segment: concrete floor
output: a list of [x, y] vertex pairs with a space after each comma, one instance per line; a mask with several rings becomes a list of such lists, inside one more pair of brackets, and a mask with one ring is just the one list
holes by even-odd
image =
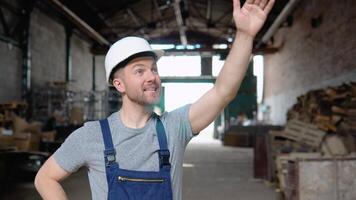
[[221, 199], [228, 200], [234, 200], [238, 199], [245, 200], [276, 200], [276, 195], [274, 189], [261, 181], [253, 178], [253, 150], [249, 148], [239, 148], [222, 146], [220, 141], [210, 139], [198, 136], [192, 140], [187, 149], [185, 155], [183, 182], [183, 200], [194, 200], [198, 199], [211, 200]]
[[[202, 135], [193, 139], [188, 146], [185, 156], [183, 183], [183, 200], [195, 200], [199, 199], [210, 200], [216, 199], [233, 200], [239, 199], [248, 200], [273, 200], [277, 198], [273, 188], [268, 186], [261, 181], [253, 178], [253, 154], [252, 149], [227, 147], [222, 146], [220, 142]], [[63, 182], [63, 186], [68, 194], [69, 198], [79, 200], [90, 199], [90, 191], [87, 176], [85, 170], [81, 170]], [[9, 187], [5, 192], [2, 187], [0, 198], [6, 200], [34, 200], [41, 199], [35, 190], [32, 183], [28, 182]]]

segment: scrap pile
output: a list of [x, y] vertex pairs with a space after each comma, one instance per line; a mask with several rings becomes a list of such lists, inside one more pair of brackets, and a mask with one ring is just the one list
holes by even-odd
[[[295, 195], [297, 191], [302, 192], [297, 187], [303, 184], [302, 180], [297, 180], [300, 175], [298, 172], [299, 168], [295, 167], [302, 161], [309, 161], [306, 163], [311, 163], [311, 161], [317, 161], [324, 164], [328, 159], [332, 164], [337, 159], [355, 160], [356, 144], [356, 82], [335, 87], [330, 87], [323, 89], [311, 91], [306, 94], [299, 97], [296, 104], [287, 112], [287, 123], [283, 131], [270, 131], [270, 141], [269, 156], [271, 177], [272, 181], [277, 181], [279, 188], [287, 199]], [[315, 178], [319, 175], [315, 174]]]

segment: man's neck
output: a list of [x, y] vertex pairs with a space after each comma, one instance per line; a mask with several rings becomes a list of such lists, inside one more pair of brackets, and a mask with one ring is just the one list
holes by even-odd
[[152, 107], [150, 106], [144, 106], [132, 103], [124, 103], [124, 101], [121, 109], [120, 112], [120, 118], [124, 125], [130, 128], [141, 128], [145, 126], [147, 122], [150, 118], [152, 114]]

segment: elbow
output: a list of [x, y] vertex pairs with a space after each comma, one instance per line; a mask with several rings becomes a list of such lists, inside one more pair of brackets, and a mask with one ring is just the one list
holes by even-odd
[[40, 189], [43, 188], [46, 184], [47, 182], [48, 184], [49, 177], [45, 175], [47, 174], [43, 172], [43, 166], [37, 173], [35, 177], [34, 182], [33, 182], [35, 187], [38, 192], [42, 190]]
[[226, 105], [230, 103], [236, 96], [237, 95], [237, 91], [232, 90], [230, 89], [231, 90], [224, 88], [223, 88], [219, 87], [221, 88], [216, 88], [217, 95], [222, 99], [224, 100], [224, 104]]
[[214, 86], [216, 92], [219, 97], [224, 100], [225, 103], [229, 103], [236, 97], [238, 90], [239, 89], [230, 85], [224, 84], [222, 84], [216, 83]]
[[40, 172], [38, 172], [35, 177], [34, 181], [34, 185], [37, 191], [38, 190], [39, 190], [41, 183], [40, 185], [41, 181], [41, 177]]
[[225, 95], [224, 99], [225, 98], [228, 104], [229, 103], [236, 97], [237, 93], [237, 90], [236, 92], [231, 92], [226, 95]]

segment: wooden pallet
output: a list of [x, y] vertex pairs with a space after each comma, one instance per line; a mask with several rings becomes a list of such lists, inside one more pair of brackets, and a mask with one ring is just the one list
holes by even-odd
[[307, 123], [294, 119], [289, 121], [288, 122], [284, 131], [283, 132], [283, 137], [299, 142], [306, 144], [313, 147], [319, 147], [326, 133], [317, 128], [318, 127], [312, 124], [308, 123]]
[[9, 110], [14, 109], [27, 108], [27, 104], [26, 102], [18, 101], [13, 101], [9, 102], [0, 104], [0, 109], [3, 110]]

